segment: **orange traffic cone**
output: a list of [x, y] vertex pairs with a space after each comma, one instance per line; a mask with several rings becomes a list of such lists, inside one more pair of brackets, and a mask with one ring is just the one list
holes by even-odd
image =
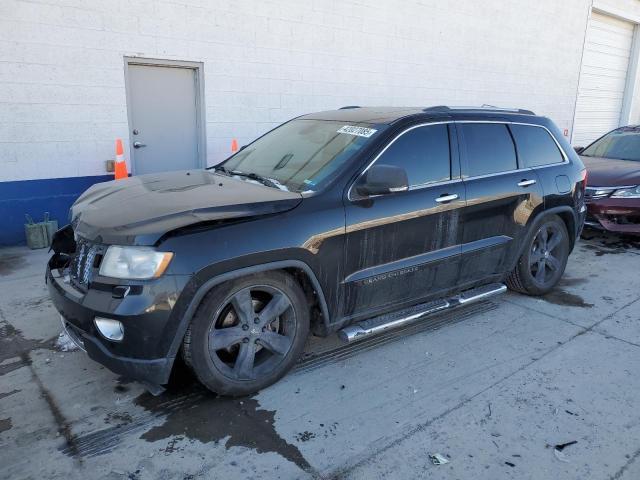
[[115, 169], [115, 173], [114, 178], [117, 179], [128, 178], [128, 173], [125, 159], [124, 154], [123, 144], [121, 139], [116, 139], [116, 152]]
[[232, 153], [236, 153], [238, 150], [238, 143], [236, 139], [232, 139], [231, 148]]

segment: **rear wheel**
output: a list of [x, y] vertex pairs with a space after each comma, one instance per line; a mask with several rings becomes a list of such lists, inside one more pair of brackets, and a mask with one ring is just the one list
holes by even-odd
[[202, 383], [216, 393], [235, 396], [253, 393], [277, 381], [292, 367], [302, 351], [309, 329], [309, 308], [302, 290], [292, 277], [283, 272], [267, 272], [250, 277], [229, 282], [214, 288], [204, 299], [195, 316], [183, 342], [184, 357]]
[[515, 268], [506, 279], [507, 286], [512, 290], [531, 295], [542, 295], [548, 292], [557, 285], [565, 270], [570, 249], [569, 238], [566, 226], [558, 216], [552, 215], [542, 219], [533, 233], [528, 239], [526, 247]]

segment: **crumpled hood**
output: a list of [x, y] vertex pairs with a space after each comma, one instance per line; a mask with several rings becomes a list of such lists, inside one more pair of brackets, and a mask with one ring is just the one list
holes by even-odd
[[628, 186], [640, 184], [640, 162], [627, 160], [621, 160], [597, 157], [580, 156], [588, 172], [588, 186], [600, 186], [604, 187], [611, 186]]
[[72, 207], [72, 223], [77, 234], [91, 241], [108, 244], [137, 245], [153, 245], [163, 235], [175, 229], [206, 222], [244, 218], [282, 212], [292, 209], [303, 200], [300, 194], [281, 190], [222, 175], [206, 170], [192, 170], [135, 176], [125, 179], [95, 184], [82, 194]]

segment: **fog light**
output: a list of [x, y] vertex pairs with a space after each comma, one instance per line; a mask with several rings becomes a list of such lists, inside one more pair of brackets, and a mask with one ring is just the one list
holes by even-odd
[[121, 341], [124, 336], [124, 328], [121, 322], [113, 319], [102, 318], [97, 316], [95, 319], [95, 323], [98, 329], [103, 336], [108, 339], [114, 341]]

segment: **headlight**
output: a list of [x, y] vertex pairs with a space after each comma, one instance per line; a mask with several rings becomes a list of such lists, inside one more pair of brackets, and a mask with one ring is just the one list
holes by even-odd
[[640, 198], [640, 186], [636, 186], [634, 187], [625, 188], [616, 190], [611, 196], [611, 198]]
[[159, 252], [149, 247], [131, 247], [109, 246], [100, 266], [99, 274], [104, 276], [122, 279], [137, 279], [141, 280], [145, 279], [158, 278], [164, 273], [173, 256], [173, 253], [165, 252]]

